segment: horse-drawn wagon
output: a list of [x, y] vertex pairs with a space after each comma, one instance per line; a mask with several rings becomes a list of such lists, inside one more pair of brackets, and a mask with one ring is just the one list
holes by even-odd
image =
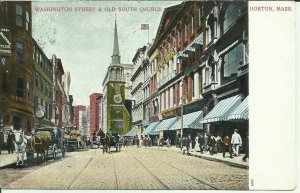
[[65, 155], [65, 146], [63, 138], [63, 132], [61, 129], [54, 127], [41, 127], [43, 128], [39, 128], [35, 129], [35, 133], [34, 134], [27, 142], [27, 158], [30, 162], [34, 157], [34, 153], [37, 153], [37, 157], [41, 154], [42, 154], [45, 161], [46, 161], [49, 156], [49, 155], [54, 159], [56, 159], [60, 154], [63, 158]]
[[79, 151], [80, 146], [81, 148], [82, 136], [80, 130], [76, 130], [72, 129], [74, 130], [70, 130], [69, 133], [65, 133], [64, 135], [64, 139], [66, 144], [66, 150], [69, 151], [73, 151], [75, 150]]

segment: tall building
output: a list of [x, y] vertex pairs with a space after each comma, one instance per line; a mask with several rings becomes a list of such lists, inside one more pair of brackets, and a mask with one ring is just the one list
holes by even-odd
[[[190, 135], [195, 136], [202, 131], [215, 135], [221, 135], [225, 132], [231, 134], [234, 128], [239, 129], [242, 137], [246, 135], [248, 128], [248, 70], [249, 66], [248, 53], [248, 2], [208, 2], [185, 1], [180, 4], [166, 8], [163, 13], [154, 43], [148, 52], [150, 67], [156, 71], [150, 77], [150, 117], [151, 124], [145, 129], [164, 138], [169, 138], [174, 141], [175, 136], [180, 136], [182, 130], [184, 136]], [[180, 125], [183, 118], [183, 126]]]
[[65, 72], [63, 76], [62, 77], [62, 85], [64, 93], [62, 111], [62, 121], [63, 127], [67, 127], [72, 126], [71, 112], [72, 108], [71, 108], [72, 106], [70, 102], [70, 98], [69, 91], [70, 91], [71, 79], [70, 72]]
[[56, 55], [52, 55], [52, 59], [50, 60], [52, 63], [53, 75], [52, 79], [53, 83], [53, 87], [52, 98], [53, 99], [52, 106], [52, 122], [60, 128], [64, 127], [63, 126], [63, 104], [66, 96], [62, 85], [62, 76], [64, 75], [64, 71], [61, 59], [57, 58]]
[[98, 99], [102, 98], [102, 94], [98, 93], [94, 93], [89, 96], [90, 99], [89, 118], [90, 137], [92, 140], [92, 138], [94, 131], [98, 131], [100, 129], [99, 124], [100, 123], [99, 116], [100, 110], [99, 112], [99, 108], [100, 100]]
[[38, 45], [34, 39], [33, 40], [33, 54], [34, 76], [33, 94], [34, 106], [34, 112], [35, 114], [39, 112], [44, 111], [44, 117], [40, 117], [34, 116], [34, 126], [35, 128], [39, 127], [48, 126], [53, 126], [55, 125], [51, 122], [52, 114], [52, 94], [53, 90], [52, 89], [53, 85], [52, 76], [52, 64], [43, 51]]
[[[82, 119], [79, 118], [80, 112], [83, 113], [81, 112], [86, 111], [86, 106], [81, 105], [77, 105], [73, 107], [74, 111], [74, 127], [78, 130], [79, 130], [79, 126], [83, 125], [82, 124]], [[81, 124], [78, 123], [81, 122]]]
[[7, 130], [12, 127], [17, 130], [22, 129], [26, 132], [30, 132], [34, 125], [33, 85], [34, 66], [32, 59], [32, 25], [31, 2], [10, 2], [6, 1], [0, 3], [0, 30], [1, 34], [0, 39], [0, 105], [0, 125], [2, 129]]
[[101, 94], [102, 95], [98, 96], [96, 100], [97, 100], [98, 108], [99, 112], [98, 110], [98, 116], [99, 114], [98, 119], [99, 122], [98, 127], [101, 131], [103, 127], [103, 107], [102, 109], [103, 105], [102, 106], [103, 102], [103, 95]]
[[[121, 57], [119, 53], [119, 48], [117, 28], [117, 24], [115, 19], [114, 39], [112, 60], [109, 66], [105, 77], [102, 85], [104, 89], [103, 92], [103, 130], [105, 131], [110, 130], [117, 133], [124, 134], [128, 132], [131, 128], [131, 118], [130, 114], [131, 108], [131, 102], [129, 101], [126, 102], [126, 80], [128, 81], [128, 84], [130, 84], [130, 78], [131, 74], [129, 73], [134, 69], [132, 65], [123, 65], [120, 61]], [[128, 97], [130, 97], [130, 91], [127, 92]], [[132, 67], [128, 67], [128, 66], [132, 66]]]

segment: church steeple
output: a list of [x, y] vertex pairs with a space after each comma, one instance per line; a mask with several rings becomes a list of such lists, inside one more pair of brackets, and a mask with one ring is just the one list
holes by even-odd
[[115, 22], [114, 37], [113, 51], [112, 60], [112, 65], [120, 65], [120, 58], [119, 51], [118, 36], [117, 30], [116, 15], [115, 17]]

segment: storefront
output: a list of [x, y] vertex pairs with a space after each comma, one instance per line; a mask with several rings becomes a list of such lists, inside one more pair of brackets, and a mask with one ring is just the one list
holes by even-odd
[[[183, 115], [183, 136], [189, 136], [187, 135], [195, 136], [195, 135], [203, 130], [203, 124], [199, 122], [202, 120], [203, 116], [203, 115], [202, 111], [197, 111], [195, 112], [194, 112]], [[181, 118], [172, 126], [171, 130], [176, 131], [176, 136], [180, 136], [181, 132]]]
[[205, 116], [201, 122], [204, 124], [204, 131], [212, 135], [223, 135], [225, 132], [230, 135], [232, 134], [234, 129], [238, 129], [239, 132], [242, 138], [246, 136], [248, 132], [249, 128], [248, 115], [248, 97], [244, 98], [240, 95], [235, 95], [235, 96], [222, 100]]
[[[170, 132], [170, 129], [177, 120], [177, 117], [171, 117], [173, 118], [166, 119], [161, 122], [157, 127], [157, 131], [159, 132], [159, 137], [162, 138], [166, 139], [168, 138], [172, 138], [172, 136], [174, 135], [174, 139], [175, 137], [175, 133], [176, 132]], [[174, 133], [174, 134], [171, 134], [173, 133]]]

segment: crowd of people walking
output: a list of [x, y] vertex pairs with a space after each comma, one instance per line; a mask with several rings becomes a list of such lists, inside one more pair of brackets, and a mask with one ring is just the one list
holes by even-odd
[[[234, 132], [230, 138], [229, 134], [225, 131], [222, 136], [218, 135], [215, 136], [208, 133], [199, 133], [194, 137], [193, 138], [190, 134], [188, 137], [183, 137], [183, 147], [187, 153], [195, 151], [196, 152], [200, 152], [201, 154], [206, 153], [210, 153], [208, 154], [213, 155], [217, 153], [221, 153], [223, 154], [223, 158], [225, 158], [226, 153], [229, 153], [229, 157], [232, 158], [237, 157], [240, 155], [241, 149], [242, 149], [245, 156], [242, 158], [244, 162], [249, 157], [249, 153], [248, 148], [249, 150], [248, 135], [245, 139], [244, 145], [242, 139], [237, 129], [234, 129]], [[180, 147], [182, 145], [180, 144], [176, 144], [176, 147]], [[175, 140], [180, 142], [180, 137], [179, 140]]]

